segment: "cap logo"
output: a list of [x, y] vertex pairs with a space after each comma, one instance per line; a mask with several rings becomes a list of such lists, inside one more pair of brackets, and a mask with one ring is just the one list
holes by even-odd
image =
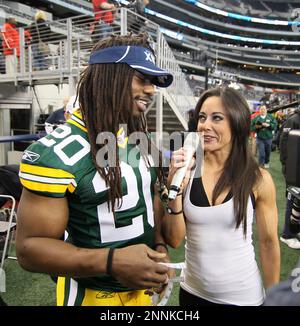
[[154, 65], [155, 63], [155, 58], [153, 54], [149, 51], [144, 51], [144, 52], [146, 56], [145, 60], [147, 61], [151, 61]]

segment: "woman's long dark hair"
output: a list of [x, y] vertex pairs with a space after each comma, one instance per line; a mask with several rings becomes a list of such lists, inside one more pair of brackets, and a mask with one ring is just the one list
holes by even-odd
[[[96, 64], [88, 66], [83, 72], [80, 79], [78, 87], [78, 95], [80, 108], [85, 122], [91, 147], [92, 161], [109, 188], [109, 194], [108, 207], [115, 211], [116, 198], [119, 207], [121, 204], [122, 193], [121, 184], [121, 172], [119, 163], [118, 146], [115, 151], [116, 159], [116, 166], [105, 168], [97, 164], [96, 159], [97, 152], [105, 145], [96, 144], [96, 138], [102, 132], [111, 132], [117, 139], [117, 133], [121, 124], [126, 124], [128, 135], [134, 132], [147, 132], [146, 120], [143, 114], [140, 119], [133, 116], [132, 109], [134, 103], [132, 93], [132, 82], [135, 70], [126, 64]], [[147, 34], [138, 34], [140, 35], [113, 36], [99, 41], [93, 48], [92, 53], [97, 50], [109, 47], [127, 45], [134, 45], [143, 46], [153, 52], [149, 44]], [[148, 165], [147, 157], [148, 153], [144, 153], [141, 145], [141, 154]], [[161, 169], [158, 169], [158, 177], [162, 179]], [[150, 140], [148, 137], [148, 148], [151, 149]]]
[[262, 178], [259, 167], [252, 154], [249, 147], [249, 141], [251, 118], [250, 110], [247, 103], [241, 94], [232, 88], [226, 87], [219, 87], [210, 89], [202, 94], [196, 106], [195, 113], [195, 117], [198, 124], [198, 119], [199, 113], [205, 100], [213, 96], [220, 97], [226, 113], [228, 117], [232, 134], [231, 137], [232, 146], [230, 154], [227, 159], [220, 177], [213, 191], [212, 201], [214, 205], [218, 197], [226, 188], [230, 188], [234, 201], [234, 209], [236, 220], [236, 229], [242, 224], [245, 237], [247, 230], [247, 208], [248, 200], [254, 186]]

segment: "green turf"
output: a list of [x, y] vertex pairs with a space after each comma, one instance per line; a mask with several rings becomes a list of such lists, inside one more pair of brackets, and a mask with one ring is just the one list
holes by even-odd
[[6, 288], [7, 292], [1, 295], [4, 300], [8, 305], [19, 306], [51, 306], [55, 305], [55, 283], [51, 280], [49, 276], [45, 274], [33, 273], [28, 272], [24, 270], [20, 267], [16, 261], [7, 260], [5, 267], [7, 281]]
[[[7, 292], [0, 295], [9, 305], [22, 306], [48, 306], [55, 305], [55, 284], [48, 275], [27, 272], [21, 269], [16, 261], [6, 260], [5, 267], [7, 278]], [[279, 214], [279, 233], [281, 232], [284, 220], [285, 198], [285, 184], [281, 172], [281, 165], [279, 161], [279, 156], [277, 152], [273, 152], [271, 158], [270, 171], [274, 179], [276, 185], [277, 195], [277, 202]], [[281, 279], [286, 279], [298, 260], [300, 251], [290, 249], [285, 245], [281, 243]], [[184, 245], [182, 244], [180, 248], [176, 250], [170, 249], [172, 261], [176, 262], [180, 262], [184, 260]], [[168, 305], [178, 305], [178, 292], [179, 288], [176, 284], [169, 301]], [[254, 236], [254, 242], [256, 242], [256, 236]]]

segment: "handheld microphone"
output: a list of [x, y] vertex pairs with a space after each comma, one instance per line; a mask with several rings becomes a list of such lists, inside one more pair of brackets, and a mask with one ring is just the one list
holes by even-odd
[[168, 198], [170, 200], [174, 200], [176, 197], [180, 189], [180, 187], [185, 176], [194, 154], [199, 144], [199, 135], [195, 132], [190, 132], [187, 136], [184, 142], [183, 146], [186, 150], [187, 154], [187, 159], [184, 166], [178, 169], [175, 173], [172, 180], [169, 191]]

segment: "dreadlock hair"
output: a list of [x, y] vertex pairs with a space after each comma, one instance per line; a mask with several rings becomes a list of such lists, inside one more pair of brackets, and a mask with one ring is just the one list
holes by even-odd
[[227, 188], [231, 189], [234, 202], [234, 209], [236, 220], [236, 229], [242, 224], [244, 236], [246, 236], [247, 228], [247, 206], [249, 197], [252, 193], [253, 187], [260, 181], [262, 176], [258, 164], [255, 160], [249, 148], [249, 141], [251, 119], [249, 106], [241, 94], [237, 91], [228, 87], [218, 87], [210, 89], [202, 94], [196, 106], [195, 113], [196, 122], [198, 125], [199, 114], [205, 101], [212, 96], [220, 97], [224, 108], [229, 120], [231, 132], [231, 139], [232, 145], [230, 154], [227, 159], [220, 177], [213, 191], [212, 201], [214, 205], [219, 195]]
[[[149, 151], [151, 147], [151, 140], [147, 133], [146, 120], [143, 114], [138, 118], [133, 116], [132, 109], [134, 105], [132, 91], [132, 82], [135, 70], [125, 63], [111, 63], [107, 64], [95, 64], [89, 66], [82, 72], [78, 87], [77, 95], [79, 98], [79, 104], [86, 126], [91, 147], [91, 153], [93, 162], [100, 175], [105, 181], [108, 188], [108, 207], [114, 214], [116, 200], [119, 207], [122, 203], [121, 171], [119, 162], [118, 147], [116, 146], [115, 154], [116, 160], [116, 165], [105, 167], [97, 165], [96, 157], [98, 150], [102, 148], [106, 144], [97, 144], [96, 141], [98, 135], [103, 132], [111, 132], [116, 139], [120, 124], [126, 124], [128, 135], [134, 132], [142, 132], [146, 133], [148, 140], [148, 151], [144, 150], [144, 146], [140, 146], [141, 156], [149, 168], [150, 164], [148, 158]], [[149, 37], [145, 32], [137, 35], [130, 34], [123, 36], [112, 35], [112, 36], [99, 41], [92, 49], [92, 53], [100, 49], [116, 46], [131, 45], [141, 46], [153, 51], [149, 43]], [[163, 179], [162, 168], [158, 168], [157, 172], [159, 180]], [[159, 166], [161, 166], [161, 152], [159, 155]]]

